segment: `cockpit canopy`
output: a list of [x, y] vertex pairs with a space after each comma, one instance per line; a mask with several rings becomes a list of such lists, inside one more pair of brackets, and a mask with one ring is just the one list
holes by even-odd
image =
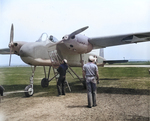
[[50, 41], [54, 43], [58, 42], [58, 41], [55, 37], [51, 35], [50, 34], [49, 38], [47, 33], [42, 33], [42, 34], [38, 40], [35, 42], [40, 42], [49, 40]]

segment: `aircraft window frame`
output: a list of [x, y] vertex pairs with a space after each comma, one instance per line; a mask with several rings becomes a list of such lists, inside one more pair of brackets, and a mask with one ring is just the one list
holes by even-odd
[[[49, 36], [49, 38], [47, 33], [42, 33], [40, 37], [36, 42], [43, 42], [48, 40], [54, 43], [57, 43], [59, 40], [55, 37], [52, 35]], [[46, 37], [43, 41], [43, 36], [46, 35]], [[50, 36], [52, 36], [52, 40], [50, 40]]]

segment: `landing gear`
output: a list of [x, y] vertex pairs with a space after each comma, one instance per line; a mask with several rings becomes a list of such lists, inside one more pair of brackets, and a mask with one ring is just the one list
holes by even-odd
[[36, 69], [36, 66], [34, 66], [34, 70], [31, 65], [32, 73], [32, 74], [30, 78], [30, 85], [26, 86], [25, 89], [25, 96], [28, 97], [32, 96], [34, 92], [33, 87], [33, 81], [34, 73]]
[[50, 83], [49, 79], [50, 75], [51, 66], [49, 66], [48, 77], [47, 79], [46, 70], [45, 66], [43, 66], [44, 70], [45, 78], [44, 77], [41, 81], [41, 85], [44, 89], [45, 88], [49, 86], [49, 81]]
[[41, 81], [41, 85], [43, 88], [48, 87], [49, 83], [49, 82], [47, 78], [43, 78]]
[[29, 85], [25, 87], [25, 96], [28, 97], [32, 96], [34, 92], [33, 87], [32, 89], [32, 85]]

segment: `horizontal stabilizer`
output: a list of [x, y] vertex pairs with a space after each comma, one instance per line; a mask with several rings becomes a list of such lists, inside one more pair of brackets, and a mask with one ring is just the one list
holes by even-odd
[[106, 60], [102, 62], [110, 64], [119, 63], [125, 63], [129, 61], [127, 60]]

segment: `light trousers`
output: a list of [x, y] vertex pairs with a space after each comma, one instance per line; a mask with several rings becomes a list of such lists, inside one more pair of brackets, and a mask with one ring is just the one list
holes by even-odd
[[86, 82], [87, 88], [87, 94], [88, 102], [88, 106], [92, 107], [92, 103], [94, 107], [96, 105], [96, 101], [97, 91], [96, 83], [94, 83], [90, 81], [91, 82]]

